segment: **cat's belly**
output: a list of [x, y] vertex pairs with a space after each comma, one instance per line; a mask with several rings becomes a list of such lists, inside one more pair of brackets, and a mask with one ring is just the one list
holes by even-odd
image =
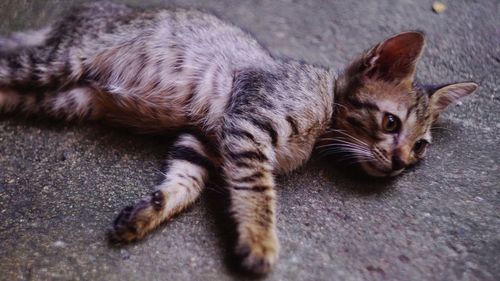
[[224, 113], [231, 89], [232, 83], [231, 68], [214, 63], [205, 65], [202, 71], [195, 71], [191, 69], [176, 72], [166, 71], [160, 80], [153, 79], [154, 75], [147, 76], [133, 87], [126, 86], [120, 87], [107, 86], [99, 95], [99, 105], [105, 119], [123, 126], [136, 128], [147, 131], [157, 131], [180, 128], [187, 126], [197, 126], [212, 129], [218, 125], [221, 117]]
[[189, 121], [185, 113], [184, 107], [179, 103], [166, 100], [159, 97], [155, 98], [149, 97], [140, 98], [132, 96], [122, 96], [118, 98], [113, 98], [113, 96], [108, 94], [101, 94], [98, 99], [99, 101], [99, 110], [103, 119], [108, 122], [121, 126], [132, 128], [144, 132], [159, 132], [174, 129], [188, 125]]

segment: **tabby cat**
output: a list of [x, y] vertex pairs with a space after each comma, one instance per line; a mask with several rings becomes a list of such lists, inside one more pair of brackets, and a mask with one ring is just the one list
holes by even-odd
[[210, 175], [221, 173], [231, 200], [230, 212], [235, 221], [237, 238], [234, 252], [240, 257], [243, 268], [255, 273], [267, 273], [278, 258], [279, 246], [276, 229], [274, 175], [294, 170], [308, 160], [315, 147], [323, 154], [338, 154], [353, 159], [367, 174], [375, 176], [395, 176], [422, 158], [431, 139], [431, 125], [446, 107], [476, 90], [477, 85], [469, 82], [435, 87], [419, 87], [413, 82], [415, 67], [424, 46], [424, 35], [420, 32], [404, 32], [389, 38], [365, 52], [338, 75], [329, 69], [295, 61], [274, 58], [254, 39], [238, 28], [211, 15], [191, 10], [178, 9], [174, 10], [140, 11], [118, 4], [102, 2], [77, 7], [56, 24], [37, 32], [13, 34], [0, 40], [0, 109], [2, 113], [15, 112], [31, 115], [42, 115], [70, 120], [99, 120], [149, 133], [174, 132], [179, 135], [167, 159], [168, 167], [163, 182], [137, 204], [125, 207], [114, 221], [110, 237], [115, 241], [128, 242], [143, 238], [147, 233], [195, 201], [205, 187]]

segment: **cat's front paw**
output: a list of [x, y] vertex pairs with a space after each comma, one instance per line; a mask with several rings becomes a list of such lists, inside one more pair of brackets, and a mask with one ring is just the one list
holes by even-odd
[[163, 195], [157, 191], [151, 195], [151, 196], [140, 201], [134, 206], [128, 206], [122, 210], [113, 223], [112, 228], [108, 233], [109, 238], [112, 242], [123, 243], [127, 243], [136, 241], [142, 239], [146, 234], [160, 223], [161, 223], [161, 212], [164, 200]]
[[279, 243], [276, 234], [272, 233], [267, 237], [262, 237], [259, 239], [249, 239], [241, 240], [236, 247], [235, 250], [236, 255], [240, 258], [242, 269], [253, 274], [262, 275], [269, 273], [271, 270], [278, 257], [279, 249]]

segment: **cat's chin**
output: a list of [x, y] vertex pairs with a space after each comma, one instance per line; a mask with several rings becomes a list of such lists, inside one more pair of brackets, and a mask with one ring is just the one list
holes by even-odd
[[400, 174], [404, 171], [404, 168], [399, 170], [388, 170], [381, 168], [379, 168], [376, 164], [369, 162], [361, 162], [359, 165], [362, 170], [368, 175], [374, 177], [392, 177], [396, 176]]

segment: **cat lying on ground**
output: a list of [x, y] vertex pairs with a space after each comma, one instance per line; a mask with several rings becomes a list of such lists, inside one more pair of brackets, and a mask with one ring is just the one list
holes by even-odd
[[237, 241], [235, 252], [240, 258], [243, 268], [256, 273], [267, 273], [278, 258], [279, 246], [276, 230], [274, 175], [292, 171], [307, 161], [315, 148], [321, 153], [352, 159], [367, 174], [375, 176], [395, 176], [424, 157], [428, 145], [431, 141], [431, 126], [445, 108], [476, 90], [477, 84], [467, 82], [431, 88], [415, 85], [413, 79], [417, 62], [424, 46], [424, 35], [419, 32], [404, 32], [384, 40], [364, 53], [337, 75], [330, 69], [272, 57], [257, 41], [236, 27], [208, 14], [189, 10], [138, 11], [123, 5], [102, 2], [78, 7], [57, 23], [37, 33], [0, 39], [0, 112], [17, 112], [30, 115], [43, 115], [70, 120], [99, 120], [149, 133], [177, 133], [178, 137], [167, 160], [168, 166], [164, 181], [147, 197], [124, 209], [115, 220], [111, 236], [115, 241], [128, 242], [140, 239], [157, 226], [195, 201], [203, 190], [211, 174], [222, 173], [231, 201], [230, 212], [236, 223]]

